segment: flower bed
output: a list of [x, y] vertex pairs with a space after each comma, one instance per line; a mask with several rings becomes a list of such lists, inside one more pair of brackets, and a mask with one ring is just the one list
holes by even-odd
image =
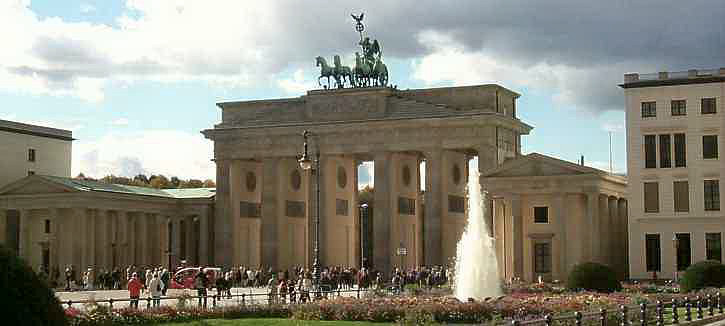
[[[83, 312], [72, 308], [66, 310], [72, 325], [148, 324], [172, 322], [182, 322], [213, 318], [293, 318], [303, 320], [326, 320], [392, 322], [403, 320], [426, 320], [449, 323], [477, 323], [506, 318], [514, 318], [518, 320], [538, 319], [548, 314], [555, 315], [577, 311], [593, 311], [603, 308], [611, 311], [622, 305], [630, 305], [644, 303], [653, 303], [659, 300], [665, 302], [684, 297], [671, 287], [638, 284], [626, 285], [622, 291], [609, 294], [589, 292], [568, 292], [555, 285], [547, 284], [508, 286], [505, 296], [477, 302], [461, 302], [453, 298], [441, 295], [401, 296], [382, 296], [376, 295], [360, 299], [348, 297], [338, 297], [310, 304], [288, 305], [237, 306], [206, 310], [182, 307], [163, 307], [149, 310], [117, 309], [111, 311], [106, 307], [89, 304]], [[715, 293], [711, 288], [707, 293]], [[690, 295], [703, 295], [705, 292]]]

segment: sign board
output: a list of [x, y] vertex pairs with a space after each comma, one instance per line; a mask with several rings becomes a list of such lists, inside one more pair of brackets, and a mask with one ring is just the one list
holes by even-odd
[[407, 252], [407, 248], [401, 247], [399, 248], [397, 248], [397, 255], [402, 256], [403, 256], [407, 255], [408, 251]]

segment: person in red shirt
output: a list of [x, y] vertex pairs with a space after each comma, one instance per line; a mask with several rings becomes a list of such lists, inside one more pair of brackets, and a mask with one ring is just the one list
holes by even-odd
[[143, 285], [139, 279], [137, 273], [134, 272], [131, 279], [129, 281], [127, 286], [129, 293], [130, 299], [131, 299], [130, 303], [130, 307], [138, 309], [138, 302]]

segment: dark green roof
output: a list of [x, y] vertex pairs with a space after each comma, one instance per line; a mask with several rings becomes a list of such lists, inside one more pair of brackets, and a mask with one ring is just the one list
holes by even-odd
[[134, 186], [115, 184], [109, 184], [97, 181], [83, 180], [53, 176], [37, 175], [37, 176], [56, 183], [81, 191], [97, 191], [119, 193], [141, 195], [180, 199], [207, 198], [212, 198], [215, 194], [215, 188], [196, 188], [174, 189], [160, 189]]

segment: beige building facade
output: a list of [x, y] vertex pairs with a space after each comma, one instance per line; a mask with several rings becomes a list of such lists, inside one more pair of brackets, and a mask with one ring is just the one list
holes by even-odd
[[72, 265], [78, 270], [93, 267], [100, 269], [120, 268], [131, 265], [142, 266], [177, 266], [182, 259], [191, 264], [207, 264], [212, 262], [213, 223], [214, 189], [207, 188], [189, 189], [155, 189], [111, 184], [53, 176], [30, 175], [0, 188], [0, 242], [18, 253], [34, 267], [43, 266], [49, 272]]
[[[320, 196], [320, 255], [323, 265], [359, 266], [361, 248], [359, 231], [360, 219], [357, 203], [357, 166], [364, 161], [374, 161], [374, 210], [372, 218], [372, 267], [386, 273], [396, 266], [437, 265], [447, 263], [455, 254], [455, 246], [465, 223], [465, 206], [464, 189], [468, 175], [467, 161], [476, 154], [479, 158], [479, 170], [484, 171], [520, 154], [520, 138], [532, 129], [516, 117], [516, 100], [520, 95], [496, 84], [478, 86], [407, 90], [376, 88], [310, 91], [300, 98], [219, 103], [223, 120], [212, 129], [203, 131], [205, 136], [214, 141], [214, 160], [217, 166], [217, 191], [215, 209], [215, 262], [221, 266], [242, 265], [287, 268], [298, 265], [311, 266], [312, 260], [317, 202], [318, 177]], [[320, 168], [316, 171], [301, 171], [296, 160], [302, 152], [303, 130], [310, 130], [310, 155], [320, 155]], [[425, 161], [425, 196], [421, 191], [421, 164]], [[397, 255], [398, 248], [407, 248], [407, 255]]]
[[0, 167], [0, 187], [32, 174], [51, 175], [65, 177], [70, 177], [71, 172], [72, 136], [71, 131], [26, 124], [4, 120], [0, 120]]
[[540, 277], [544, 280], [566, 280], [568, 273], [574, 265], [585, 262], [598, 262], [612, 267], [623, 280], [627, 275], [627, 216], [626, 181], [622, 176], [611, 175], [607, 172], [536, 153], [532, 153], [506, 162], [482, 176], [489, 196], [493, 201], [491, 219], [488, 223], [494, 238], [500, 276], [505, 279], [519, 278], [529, 282], [536, 281]]
[[722, 260], [722, 237], [725, 230], [725, 217], [720, 207], [720, 181], [725, 172], [725, 165], [719, 157], [722, 152], [722, 137], [725, 119], [723, 102], [725, 98], [725, 68], [710, 70], [693, 70], [678, 72], [662, 72], [651, 74], [626, 74], [620, 87], [624, 89], [626, 105], [627, 149], [630, 205], [629, 210], [630, 274], [633, 279], [674, 278], [676, 270], [682, 271], [691, 264], [707, 259]]

